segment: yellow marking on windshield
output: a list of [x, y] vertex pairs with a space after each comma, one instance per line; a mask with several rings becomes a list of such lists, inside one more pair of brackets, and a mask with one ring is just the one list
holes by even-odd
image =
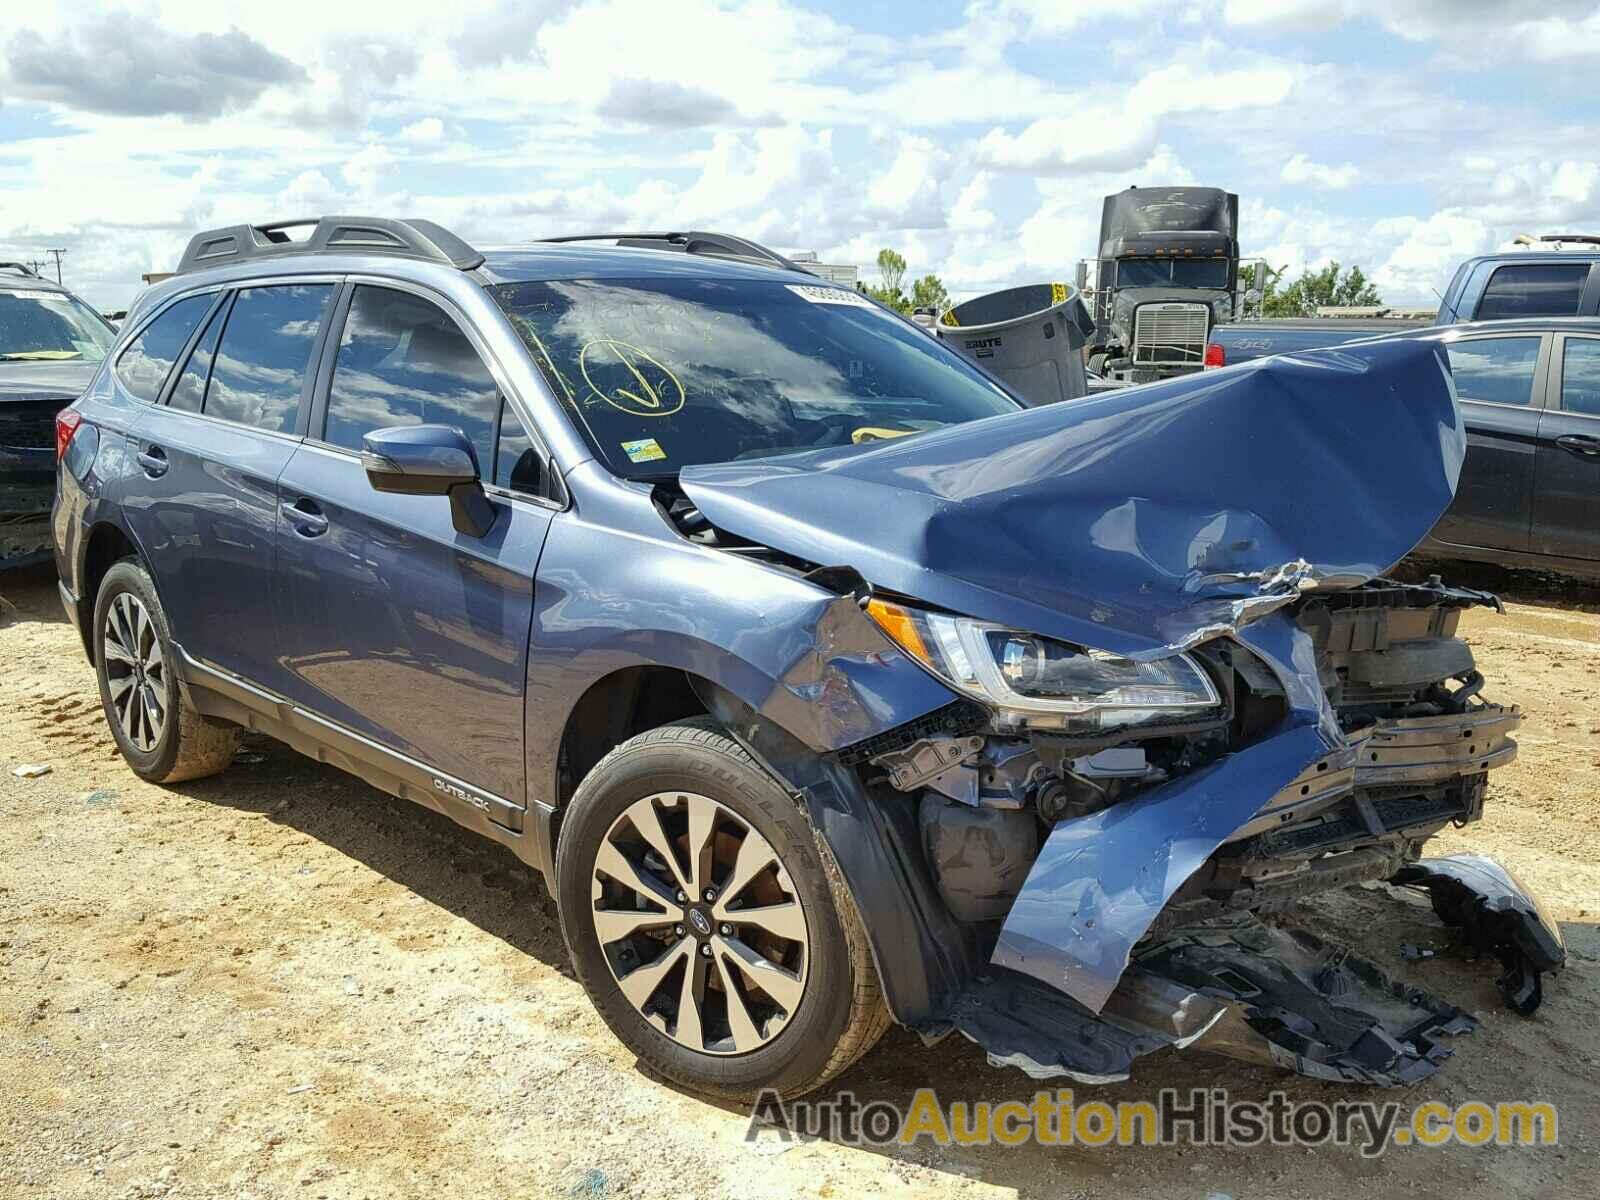
[[576, 405], [577, 400], [574, 390], [570, 385], [539, 337], [532, 321], [518, 316], [518, 320], [527, 334], [531, 338], [553, 374], [559, 382], [566, 393], [568, 400]]
[[[685, 389], [674, 373], [650, 354], [628, 343], [603, 337], [584, 344], [579, 353], [579, 367], [585, 381], [595, 396], [627, 415], [639, 417], [661, 417], [671, 415], [683, 408], [686, 398]], [[604, 391], [590, 376], [588, 363], [591, 352], [608, 352], [631, 374], [636, 383], [636, 390], [618, 387], [612, 392]], [[644, 363], [654, 368], [664, 377], [653, 384], [647, 377], [643, 368]], [[676, 390], [676, 403], [671, 393]]]
[[852, 432], [851, 439], [853, 444], [860, 444], [871, 441], [891, 439], [907, 436], [917, 432], [916, 430], [898, 429], [879, 427], [858, 427]]

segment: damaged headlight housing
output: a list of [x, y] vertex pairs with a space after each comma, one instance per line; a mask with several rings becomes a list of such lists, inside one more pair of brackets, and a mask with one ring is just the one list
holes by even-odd
[[869, 600], [865, 610], [886, 634], [918, 662], [953, 687], [1031, 725], [1090, 731], [1198, 716], [1221, 705], [1217, 690], [1208, 675], [1186, 653], [1144, 662], [981, 621], [900, 605], [875, 597]]

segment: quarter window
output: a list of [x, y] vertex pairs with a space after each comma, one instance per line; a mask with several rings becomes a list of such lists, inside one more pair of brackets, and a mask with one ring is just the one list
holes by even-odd
[[1458, 398], [1508, 405], [1528, 405], [1531, 399], [1532, 387], [1541, 341], [1540, 337], [1508, 337], [1469, 340], [1449, 344], [1448, 352]]
[[1600, 417], [1600, 339], [1569, 338], [1565, 342], [1561, 403], [1562, 410]]
[[1588, 263], [1509, 264], [1496, 269], [1488, 283], [1476, 315], [1478, 319], [1501, 319], [1523, 317], [1556, 317], [1573, 316], [1578, 313], [1583, 289], [1589, 274]]
[[116, 364], [117, 377], [127, 391], [136, 398], [147, 403], [155, 403], [174, 363], [215, 298], [212, 293], [181, 298], [162, 313], [123, 351]]
[[226, 322], [205, 393], [203, 410], [206, 415], [269, 431], [293, 432], [312, 349], [334, 289], [330, 284], [267, 286], [240, 290]]
[[495, 444], [501, 401], [496, 382], [468, 339], [454, 321], [437, 306], [410, 293], [374, 286], [357, 286], [341, 337], [328, 399], [325, 440], [331, 444], [359, 451], [364, 433], [379, 428], [420, 424], [442, 424], [458, 427], [475, 448], [480, 469], [488, 478], [495, 462]]

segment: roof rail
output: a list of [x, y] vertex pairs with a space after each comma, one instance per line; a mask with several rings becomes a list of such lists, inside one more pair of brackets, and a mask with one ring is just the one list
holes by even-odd
[[547, 243], [562, 243], [592, 241], [614, 241], [621, 247], [656, 249], [742, 260], [788, 270], [808, 271], [804, 264], [798, 264], [762, 245], [735, 235], [701, 231], [680, 232], [604, 233], [569, 235], [537, 239]]
[[28, 264], [17, 261], [0, 261], [0, 270], [12, 269], [24, 276], [32, 278], [41, 278]]
[[1541, 235], [1538, 240], [1546, 243], [1600, 244], [1600, 235], [1586, 234], [1556, 234], [1554, 235]]
[[[292, 254], [379, 253], [432, 261], [471, 271], [485, 262], [481, 253], [446, 229], [428, 220], [341, 216], [326, 216], [256, 225], [242, 224], [199, 233], [191, 239], [176, 271], [179, 275], [216, 266]], [[314, 225], [311, 235], [302, 241], [291, 240], [285, 230]]]

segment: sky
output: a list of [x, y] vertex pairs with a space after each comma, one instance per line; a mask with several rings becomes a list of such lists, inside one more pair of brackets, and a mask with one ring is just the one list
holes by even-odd
[[0, 259], [33, 259], [62, 246], [64, 281], [101, 309], [126, 308], [146, 272], [172, 269], [191, 233], [208, 227], [330, 213], [430, 217], [479, 246], [614, 229], [714, 229], [860, 266], [869, 283], [879, 247], [899, 249], [913, 277], [934, 271], [958, 299], [1015, 283], [1070, 279], [1077, 259], [1094, 254], [1102, 196], [1127, 186], [1205, 184], [1239, 192], [1243, 250], [1295, 273], [1333, 260], [1363, 266], [1389, 304], [1431, 304], [1462, 257], [1500, 247], [1519, 233], [1600, 232], [1600, 126], [1593, 77], [1600, 56], [1600, 4], [1469, 0], [1186, 0], [1181, 4], [992, 0], [908, 3], [699, 0], [322, 0], [13, 4], [0, 28]]

